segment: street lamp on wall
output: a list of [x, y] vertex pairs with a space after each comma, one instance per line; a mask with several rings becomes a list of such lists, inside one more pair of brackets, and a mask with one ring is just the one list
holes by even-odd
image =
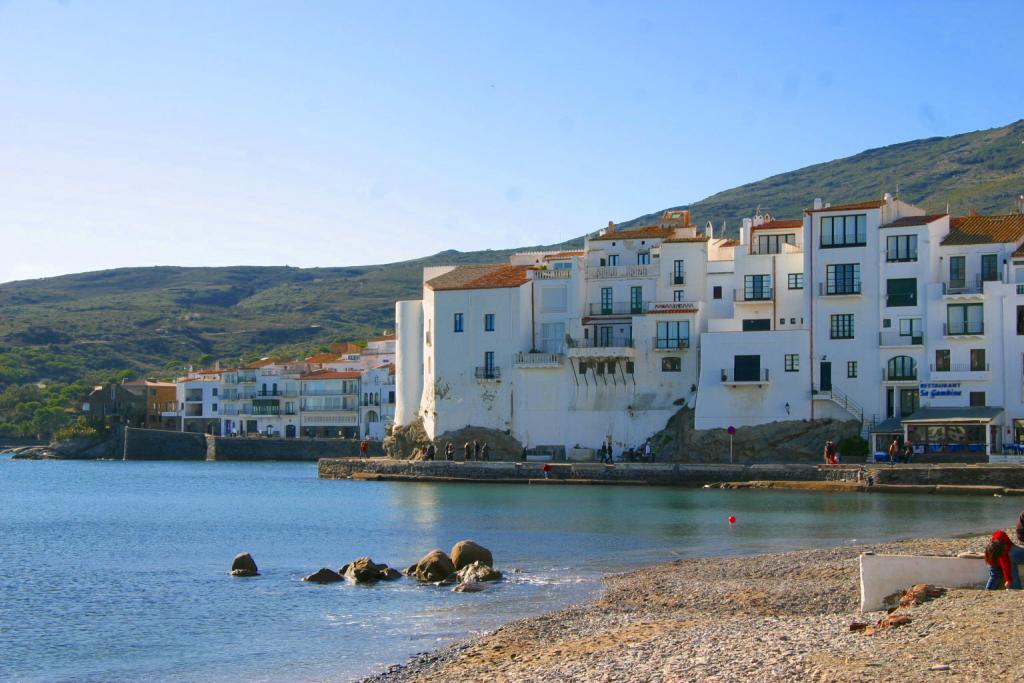
[[785, 409], [788, 416], [790, 413], [791, 407], [789, 402], [788, 401], [785, 405]]

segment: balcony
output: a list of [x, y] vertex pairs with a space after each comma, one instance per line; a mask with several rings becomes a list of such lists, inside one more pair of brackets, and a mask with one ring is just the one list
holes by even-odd
[[767, 368], [747, 372], [742, 370], [737, 374], [733, 368], [723, 368], [721, 371], [721, 383], [733, 386], [759, 386], [771, 383], [769, 369]]
[[672, 285], [686, 285], [686, 278], [685, 273], [674, 273], [672, 277]]
[[943, 365], [931, 365], [930, 368], [932, 379], [938, 381], [984, 381], [989, 379], [990, 373], [990, 365], [987, 363], [982, 364], [960, 363], [951, 363]]
[[255, 383], [257, 380], [256, 375], [242, 375], [240, 374], [237, 379], [237, 383], [242, 384]]
[[818, 292], [819, 296], [862, 296], [862, 287], [860, 282], [846, 283], [839, 283], [828, 288], [825, 283], [818, 282]]
[[690, 313], [695, 312], [701, 307], [701, 302], [697, 301], [665, 301], [663, 302], [648, 302], [647, 307], [648, 313]]
[[619, 316], [643, 314], [647, 311], [647, 307], [650, 302], [621, 302], [589, 303], [589, 315], [594, 316], [606, 316], [619, 315]]
[[553, 269], [535, 270], [531, 271], [533, 279], [538, 280], [567, 279], [571, 278], [572, 269]]
[[942, 283], [942, 292], [944, 296], [957, 297], [976, 297], [983, 294], [984, 286], [984, 282], [988, 281], [995, 282], [1002, 282], [1002, 278], [1001, 274], [994, 274], [988, 278], [978, 274], [974, 279], [967, 278], [955, 280], [947, 280]]
[[895, 331], [883, 331], [879, 333], [879, 347], [898, 347], [923, 346], [923, 333], [919, 333], [911, 335], [903, 335]]
[[736, 303], [760, 303], [772, 301], [773, 288], [756, 288], [751, 290], [743, 290], [733, 289], [733, 301]]
[[965, 322], [943, 323], [943, 335], [948, 337], [951, 336], [984, 336], [984, 325], [983, 321], [969, 321]]
[[358, 425], [359, 419], [359, 413], [355, 411], [332, 409], [331, 410], [311, 411], [302, 411], [305, 413], [310, 412], [315, 414], [308, 415], [304, 414], [302, 420], [303, 427], [314, 427], [318, 426], [325, 427]]
[[653, 264], [637, 264], [635, 265], [621, 265], [609, 266], [587, 267], [586, 272], [587, 278], [596, 280], [605, 279], [632, 279], [653, 278], [658, 276], [658, 267]]
[[611, 336], [597, 339], [584, 338], [578, 339], [568, 338], [567, 356], [575, 358], [592, 358], [635, 357], [634, 340], [630, 337]]
[[548, 368], [557, 368], [562, 366], [564, 358], [563, 354], [557, 353], [527, 352], [519, 352], [514, 357], [514, 366], [517, 368], [527, 369]]
[[689, 338], [666, 338], [654, 337], [652, 347], [654, 351], [673, 352], [690, 349], [690, 342]]
[[474, 376], [477, 380], [490, 381], [499, 381], [501, 376], [500, 367], [494, 366], [479, 366], [475, 368]]

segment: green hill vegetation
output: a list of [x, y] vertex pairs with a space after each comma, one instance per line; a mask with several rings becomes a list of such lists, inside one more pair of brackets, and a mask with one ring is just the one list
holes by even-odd
[[[422, 259], [371, 266], [303, 269], [286, 267], [127, 268], [0, 284], [0, 433], [49, 433], [71, 419], [70, 410], [91, 384], [122, 376], [175, 377], [189, 364], [206, 365], [218, 359], [229, 363], [274, 352], [306, 354], [326, 347], [330, 342], [365, 339], [393, 326], [394, 300], [418, 297], [423, 266], [459, 263], [483, 263], [505, 260], [513, 250], [467, 252], [447, 251]], [[1024, 191], [1024, 120], [1001, 128], [897, 144], [786, 173], [721, 192], [683, 208], [690, 208], [697, 222], [728, 223], [732, 230], [759, 206], [780, 218], [798, 217], [816, 196], [835, 203], [876, 198], [899, 187], [901, 198], [933, 211], [944, 211], [948, 202], [954, 214], [973, 209], [991, 214], [1012, 211], [1015, 197]], [[525, 248], [554, 249], [581, 245], [582, 238], [560, 244]], [[660, 215], [660, 211], [621, 224], [641, 224]]]

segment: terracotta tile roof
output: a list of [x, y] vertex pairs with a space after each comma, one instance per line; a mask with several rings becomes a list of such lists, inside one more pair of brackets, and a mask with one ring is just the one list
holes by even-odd
[[689, 243], [706, 242], [710, 239], [705, 235], [692, 237], [671, 237], [664, 240], [665, 243]]
[[269, 358], [262, 358], [260, 360], [240, 366], [239, 369], [258, 369], [270, 365], [274, 364], [279, 361], [279, 359]]
[[591, 241], [623, 240], [630, 239], [639, 239], [650, 238], [650, 239], [670, 237], [674, 233], [674, 228], [665, 228], [655, 225], [632, 229], [618, 230], [595, 237], [591, 238]]
[[528, 282], [527, 273], [528, 267], [505, 264], [492, 264], [488, 265], [470, 265], [460, 266], [449, 272], [429, 280], [425, 284], [435, 291], [477, 289], [508, 288], [518, 287]]
[[951, 229], [940, 245], [948, 246], [995, 243], [1013, 243], [1024, 239], [1024, 214], [1010, 214], [989, 216], [981, 215], [963, 216], [951, 218]]
[[879, 208], [886, 203], [884, 199], [864, 202], [827, 206], [819, 209], [804, 209], [805, 213], [826, 212], [853, 210], [862, 210]]
[[324, 363], [328, 363], [340, 360], [337, 353], [318, 353], [305, 359], [305, 363], [316, 363], [320, 364]]
[[342, 343], [334, 343], [329, 346], [330, 351], [337, 354], [344, 354], [359, 353], [363, 350], [359, 345], [352, 342], [346, 342]]
[[752, 231], [775, 229], [788, 229], [801, 228], [803, 227], [803, 223], [802, 219], [794, 219], [790, 220], [772, 220], [752, 227]]
[[343, 379], [360, 379], [360, 373], [356, 371], [337, 371], [321, 370], [300, 375], [299, 379], [305, 381]]
[[566, 259], [577, 256], [584, 256], [584, 251], [580, 250], [578, 251], [568, 251], [560, 252], [553, 254], [546, 255], [543, 259], [547, 261], [552, 260], [559, 260]]
[[393, 341], [397, 339], [397, 336], [394, 334], [387, 334], [372, 338], [368, 341], [375, 341], [373, 342], [384, 341]]
[[739, 240], [733, 239], [727, 239], [719, 246], [724, 247], [733, 247], [740, 246]]
[[388, 370], [390, 374], [394, 374], [395, 370], [395, 363], [387, 363], [379, 366], [375, 369], [384, 369]]
[[947, 215], [945, 213], [920, 216], [913, 216], [903, 217], [889, 223], [880, 226], [880, 228], [905, 227], [916, 226], [922, 226], [935, 221]]

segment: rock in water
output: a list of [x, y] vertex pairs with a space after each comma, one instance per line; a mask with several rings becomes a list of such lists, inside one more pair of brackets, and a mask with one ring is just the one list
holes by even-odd
[[244, 577], [258, 576], [258, 569], [255, 562], [249, 553], [241, 553], [236, 555], [232, 563], [230, 574], [233, 576]]
[[301, 579], [306, 582], [321, 583], [330, 583], [339, 582], [343, 580], [342, 576], [336, 572], [328, 568], [321, 568], [315, 572]]
[[451, 552], [451, 558], [456, 569], [459, 570], [477, 561], [489, 566], [493, 567], [493, 559], [491, 551], [478, 544], [471, 540], [462, 540], [454, 545]]
[[439, 549], [435, 549], [426, 554], [417, 564], [414, 574], [417, 580], [430, 583], [447, 581], [453, 578], [456, 572], [455, 566], [449, 556]]
[[342, 567], [338, 572], [351, 581], [358, 584], [374, 583], [379, 580], [391, 580], [400, 578], [401, 574], [387, 565], [374, 563], [369, 557], [361, 557]]
[[457, 573], [459, 580], [464, 583], [473, 583], [495, 581], [501, 580], [502, 576], [500, 572], [485, 564], [479, 561], [476, 561], [471, 564], [460, 569]]
[[464, 592], [469, 593], [476, 592], [480, 592], [486, 589], [485, 584], [474, 582], [462, 582], [453, 588], [451, 592]]

